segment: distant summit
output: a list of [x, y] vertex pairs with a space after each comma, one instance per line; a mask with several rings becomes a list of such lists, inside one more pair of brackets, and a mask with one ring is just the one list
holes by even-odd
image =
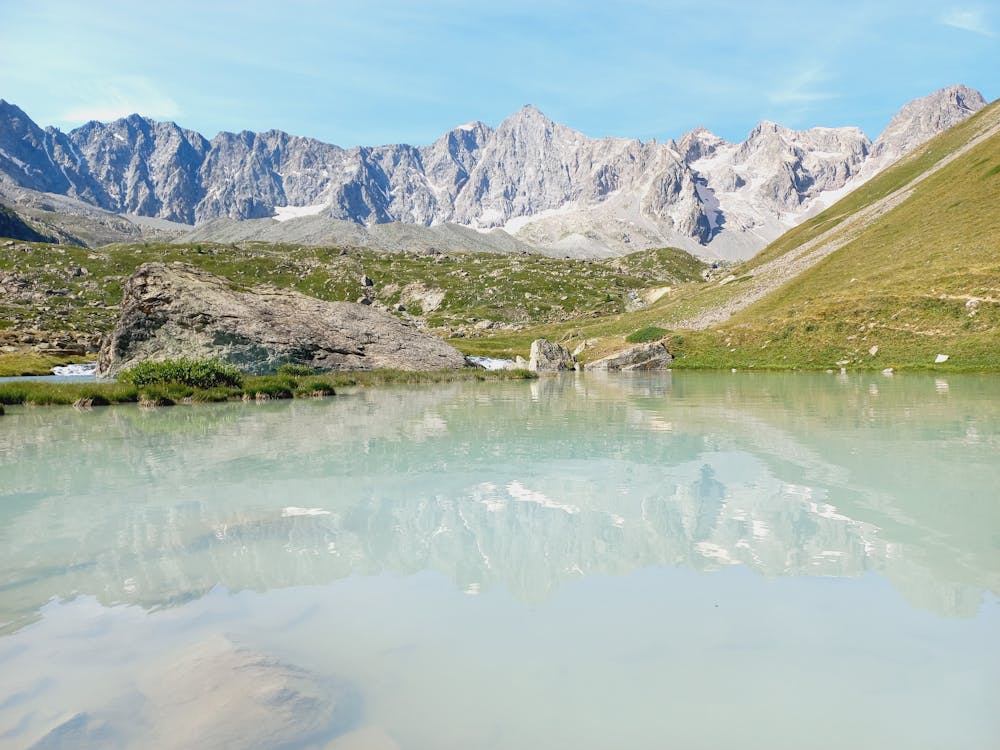
[[979, 92], [963, 85], [956, 85], [938, 91], [925, 97], [915, 99], [903, 107], [894, 117], [875, 141], [874, 152], [876, 156], [893, 161], [937, 134], [955, 125], [986, 106], [987, 102]]
[[53, 128], [41, 129], [17, 107], [0, 99], [0, 195], [17, 202], [17, 189], [67, 196], [111, 212], [163, 219], [193, 225], [215, 220], [282, 219], [282, 227], [318, 217], [369, 226], [396, 222], [427, 227], [451, 222], [482, 231], [504, 229], [528, 245], [578, 254], [619, 254], [648, 247], [677, 246], [704, 256], [743, 258], [921, 143], [986, 106], [982, 95], [964, 86], [954, 86], [908, 103], [873, 144], [858, 128], [819, 128], [797, 131], [764, 121], [740, 144], [731, 144], [701, 127], [667, 144], [619, 138], [592, 138], [550, 119], [529, 103], [492, 129], [478, 120], [456, 127], [428, 146], [394, 145], [344, 148], [280, 131], [220, 133], [212, 140], [170, 122], [159, 122], [135, 114], [110, 123], [90, 122], [65, 134]]

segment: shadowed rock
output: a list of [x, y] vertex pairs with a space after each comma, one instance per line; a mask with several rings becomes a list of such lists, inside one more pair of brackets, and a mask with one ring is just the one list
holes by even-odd
[[585, 365], [585, 370], [600, 371], [628, 371], [668, 369], [673, 358], [661, 341], [635, 346], [604, 358], [596, 360]]
[[367, 370], [389, 368], [408, 370], [458, 369], [465, 366], [464, 356], [446, 343], [415, 328], [389, 314], [355, 303], [322, 301], [294, 291], [263, 287], [245, 291], [237, 289], [227, 280], [186, 264], [151, 263], [140, 266], [125, 284], [120, 318], [113, 332], [101, 347], [97, 375], [105, 378], [142, 361], [184, 357], [221, 359], [253, 374], [272, 372], [285, 363], [303, 364], [319, 370]]

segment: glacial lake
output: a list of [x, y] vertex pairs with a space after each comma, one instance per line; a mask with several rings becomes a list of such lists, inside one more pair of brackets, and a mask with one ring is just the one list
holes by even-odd
[[160, 408], [11, 408], [0, 419], [0, 748], [111, 748], [256, 747], [417, 750], [666, 748], [996, 750], [1000, 736], [1000, 377], [674, 373], [652, 376], [567, 375], [530, 382], [456, 384], [359, 390], [327, 399]]

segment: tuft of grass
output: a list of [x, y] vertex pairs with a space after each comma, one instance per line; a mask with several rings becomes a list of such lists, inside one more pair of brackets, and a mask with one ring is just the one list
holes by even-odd
[[307, 376], [315, 374], [315, 370], [310, 366], [292, 363], [287, 363], [280, 366], [277, 370], [277, 375], [288, 376]]
[[194, 388], [206, 389], [224, 386], [238, 388], [242, 386], [243, 377], [239, 370], [233, 366], [213, 359], [197, 360], [181, 358], [156, 361], [146, 361], [121, 371], [118, 376], [118, 381], [138, 386], [161, 384], [177, 384]]
[[164, 406], [172, 406], [183, 400], [185, 396], [176, 399], [176, 393], [166, 388], [160, 387], [153, 387], [140, 391], [138, 398], [138, 406], [145, 408], [154, 408]]
[[625, 337], [625, 340], [630, 343], [643, 343], [660, 340], [670, 332], [665, 329], [655, 326], [646, 326]]
[[17, 381], [0, 384], [0, 404], [15, 405], [29, 404], [46, 405], [72, 405], [76, 400], [89, 399], [95, 404], [112, 403], [135, 403], [138, 399], [138, 389], [131, 385], [115, 383], [65, 383]]
[[259, 376], [252, 378], [248, 378], [243, 387], [242, 398], [253, 398], [257, 400], [274, 399], [288, 399], [293, 398], [294, 392], [298, 385], [296, 380], [280, 376]]

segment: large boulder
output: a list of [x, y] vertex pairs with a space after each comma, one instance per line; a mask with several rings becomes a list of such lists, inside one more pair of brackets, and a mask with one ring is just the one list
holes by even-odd
[[207, 749], [320, 747], [332, 738], [348, 738], [340, 745], [348, 749], [350, 737], [370, 737], [374, 747], [392, 748], [391, 737], [375, 728], [356, 729], [364, 707], [361, 693], [347, 682], [321, 674], [235, 642], [219, 634], [166, 653], [136, 673], [134, 681], [106, 705], [62, 720], [30, 748], [34, 750], [106, 750], [110, 748]]
[[669, 369], [673, 357], [660, 341], [634, 346], [604, 358], [588, 363], [584, 366], [584, 370], [601, 371], [633, 371]]
[[271, 748], [314, 747], [325, 738], [353, 728], [357, 721], [361, 706], [361, 695], [349, 685], [328, 679], [315, 672], [238, 644], [223, 636], [215, 636], [197, 643], [157, 664], [138, 676], [137, 685], [143, 696], [143, 718], [149, 718], [137, 746], [165, 748], [219, 748], [252, 747]]
[[140, 266], [125, 283], [120, 319], [100, 349], [97, 375], [105, 378], [141, 361], [175, 358], [219, 358], [253, 375], [272, 372], [285, 363], [303, 364], [322, 370], [367, 370], [389, 368], [409, 370], [459, 369], [467, 365], [460, 351], [387, 313], [356, 303], [323, 301], [289, 290], [261, 287], [250, 290], [236, 289], [229, 281], [187, 264], [148, 263]]
[[535, 339], [531, 345], [528, 369], [537, 372], [551, 372], [575, 369], [575, 359], [565, 347], [545, 339]]

